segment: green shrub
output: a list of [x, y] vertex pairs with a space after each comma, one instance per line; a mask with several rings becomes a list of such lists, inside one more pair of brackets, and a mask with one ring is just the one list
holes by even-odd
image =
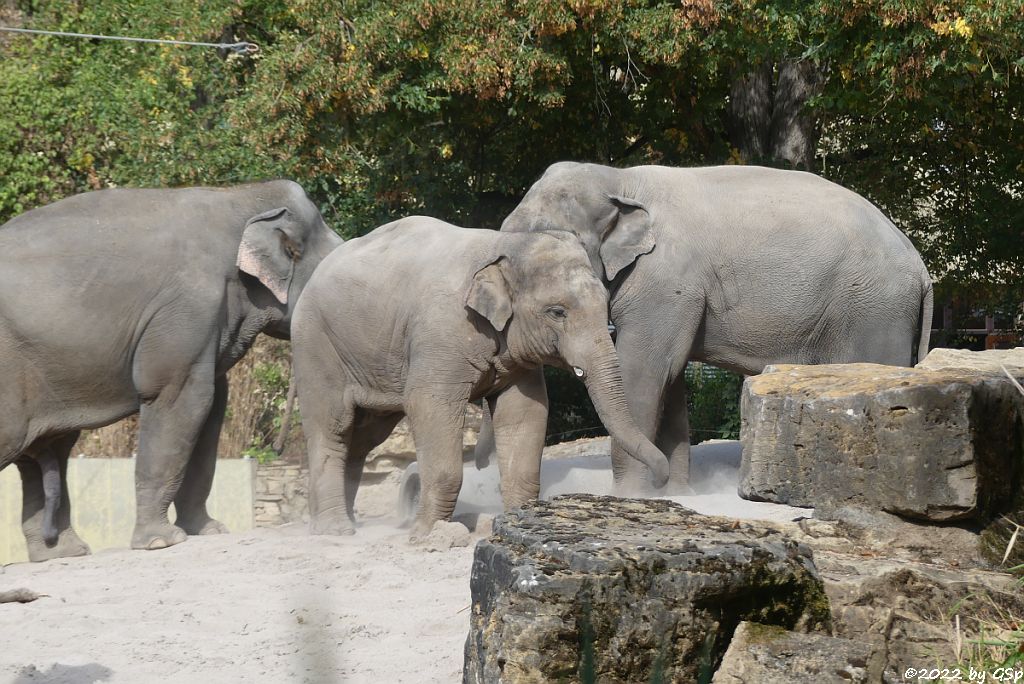
[[689, 363], [686, 372], [691, 443], [695, 444], [710, 439], [738, 439], [740, 424], [740, 409], [739, 405], [743, 376], [705, 364], [697, 363]]
[[549, 411], [546, 444], [551, 444], [583, 438], [608, 435], [591, 401], [585, 385], [570, 372], [552, 367], [545, 367], [544, 371], [549, 400]]
[[[691, 441], [695, 444], [708, 439], [738, 439], [740, 423], [739, 402], [743, 376], [704, 364], [691, 363], [686, 370]], [[546, 367], [545, 372], [550, 406], [547, 430], [547, 444], [607, 434], [583, 384], [570, 373], [561, 369]]]
[[[986, 672], [991, 674], [998, 670], [1017, 670], [1024, 667], [1024, 604], [1020, 599], [1024, 583], [1024, 577], [1017, 582], [1018, 592], [1014, 595], [992, 595], [985, 592], [968, 595], [955, 604], [950, 612], [953, 625], [953, 641], [957, 656], [957, 667], [966, 680], [970, 672]], [[1021, 572], [1024, 567], [1017, 567], [1010, 570]], [[985, 681], [994, 681], [992, 677]]]

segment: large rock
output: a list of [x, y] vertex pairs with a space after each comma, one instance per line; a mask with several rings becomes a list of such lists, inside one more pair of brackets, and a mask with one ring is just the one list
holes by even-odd
[[573, 495], [536, 503], [496, 518], [494, 536], [477, 544], [471, 577], [472, 615], [465, 653], [464, 682], [600, 681], [609, 683], [707, 680], [717, 665], [737, 624], [746, 619], [801, 630], [825, 625], [829, 610], [809, 550], [765, 526], [700, 515], [668, 501]]
[[[780, 365], [745, 381], [742, 402], [740, 492], [743, 497], [815, 508], [822, 514], [839, 507], [858, 506], [926, 520], [943, 521], [975, 517], [984, 518], [1009, 510], [1019, 493], [1014, 486], [1024, 471], [1024, 399], [995, 363], [983, 369], [941, 368], [901, 368], [871, 364], [807, 366]], [[1016, 366], [1018, 376], [1024, 377], [1024, 368]]]
[[830, 683], [867, 684], [879, 680], [881, 671], [869, 672], [869, 665], [875, 660], [875, 647], [867, 643], [820, 634], [808, 634], [789, 631], [779, 627], [743, 622], [737, 628], [720, 667], [712, 679], [713, 684], [823, 684]]
[[837, 522], [813, 519], [771, 524], [777, 530], [810, 549], [830, 603], [832, 635], [872, 645], [873, 651], [868, 665], [869, 681], [895, 683], [904, 681], [902, 674], [909, 667], [921, 668], [923, 663], [954, 663], [968, 660], [972, 642], [993, 636], [994, 621], [1009, 629], [1014, 615], [1024, 614], [1024, 596], [1014, 575], [984, 569], [977, 547], [977, 534], [956, 526], [912, 522], [884, 513], [853, 509], [840, 510]]
[[922, 667], [922, 663], [938, 663], [952, 664], [958, 662], [956, 620], [959, 615], [961, 641], [965, 643], [982, 637], [996, 611], [1005, 609], [1010, 614], [1023, 604], [1010, 576], [978, 570], [962, 570], [883, 558], [848, 557], [815, 551], [816, 563], [820, 565], [832, 611], [832, 627], [835, 635], [873, 644], [882, 659], [881, 666], [887, 682], [903, 681], [899, 675], [909, 667]]
[[1024, 346], [1008, 350], [997, 350], [975, 351], [961, 349], [939, 348], [933, 349], [916, 367], [930, 370], [953, 369], [969, 369], [983, 372], [989, 374], [1002, 372], [1003, 366], [1012, 374], [1019, 376], [1024, 375]]

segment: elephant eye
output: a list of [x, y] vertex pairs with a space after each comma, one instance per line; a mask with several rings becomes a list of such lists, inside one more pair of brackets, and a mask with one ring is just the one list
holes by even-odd
[[557, 305], [547, 307], [546, 313], [553, 318], [558, 320], [562, 320], [567, 318], [567, 312], [565, 308], [561, 306]]

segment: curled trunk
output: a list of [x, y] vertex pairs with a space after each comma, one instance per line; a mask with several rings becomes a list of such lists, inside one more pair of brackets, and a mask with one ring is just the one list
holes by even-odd
[[619, 444], [628, 455], [646, 465], [652, 473], [654, 486], [659, 488], [665, 485], [669, 474], [669, 465], [666, 457], [640, 430], [633, 419], [626, 401], [618, 360], [610, 338], [606, 343], [602, 341], [594, 354], [589, 357], [592, 361], [589, 367], [580, 367], [584, 374], [583, 378], [596, 410], [612, 438]]

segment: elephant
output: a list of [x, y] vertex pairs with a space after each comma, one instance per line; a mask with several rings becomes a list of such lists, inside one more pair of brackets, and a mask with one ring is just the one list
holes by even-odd
[[[691, 359], [747, 375], [759, 374], [768, 364], [809, 364], [867, 362], [907, 366], [928, 353], [933, 302], [932, 281], [920, 256], [908, 238], [873, 204], [851, 191], [810, 173], [749, 166], [686, 168], [643, 166], [619, 169], [596, 164], [560, 162], [549, 167], [502, 223], [501, 232], [544, 231], [556, 227], [574, 233], [586, 251], [593, 270], [607, 287], [624, 385], [635, 422], [670, 459], [669, 493], [688, 492], [689, 432], [684, 369]], [[650, 492], [652, 484], [642, 469], [614, 443], [612, 461], [616, 492], [627, 494]], [[490, 441], [484, 424], [477, 458], [484, 462]]]
[[485, 398], [492, 414], [504, 506], [511, 508], [537, 497], [548, 406], [542, 365], [569, 367], [586, 385], [604, 423], [630, 457], [637, 458], [662, 484], [668, 476], [668, 459], [640, 434], [629, 415], [614, 348], [607, 326], [607, 292], [591, 270], [586, 253], [575, 238], [564, 232], [514, 234], [456, 227], [436, 219], [413, 216], [380, 227], [365, 236], [348, 241], [325, 260], [310, 281], [297, 306], [292, 325], [293, 365], [309, 455], [311, 531], [315, 534], [352, 534], [355, 526], [354, 503], [367, 453], [384, 440], [404, 414], [410, 421], [422, 482], [419, 508], [410, 536], [414, 542], [429, 532], [435, 522], [451, 518], [462, 481], [462, 428], [467, 402]]
[[[0, 372], [5, 390], [0, 396], [0, 468], [16, 463], [23, 481], [23, 528], [31, 561], [89, 553], [88, 548], [71, 526], [66, 477], [67, 459], [80, 431], [105, 425], [139, 412], [140, 434], [136, 468], [136, 518], [131, 547], [154, 550], [185, 541], [186, 535], [226, 532], [223, 525], [209, 516], [205, 507], [213, 479], [219, 435], [227, 400], [226, 372], [244, 355], [260, 332], [287, 339], [296, 301], [320, 260], [343, 241], [324, 222], [318, 210], [298, 184], [281, 180], [225, 188], [107, 189], [76, 195], [27, 212], [0, 226]], [[176, 524], [169, 523], [167, 512], [172, 501], [177, 511]]]

